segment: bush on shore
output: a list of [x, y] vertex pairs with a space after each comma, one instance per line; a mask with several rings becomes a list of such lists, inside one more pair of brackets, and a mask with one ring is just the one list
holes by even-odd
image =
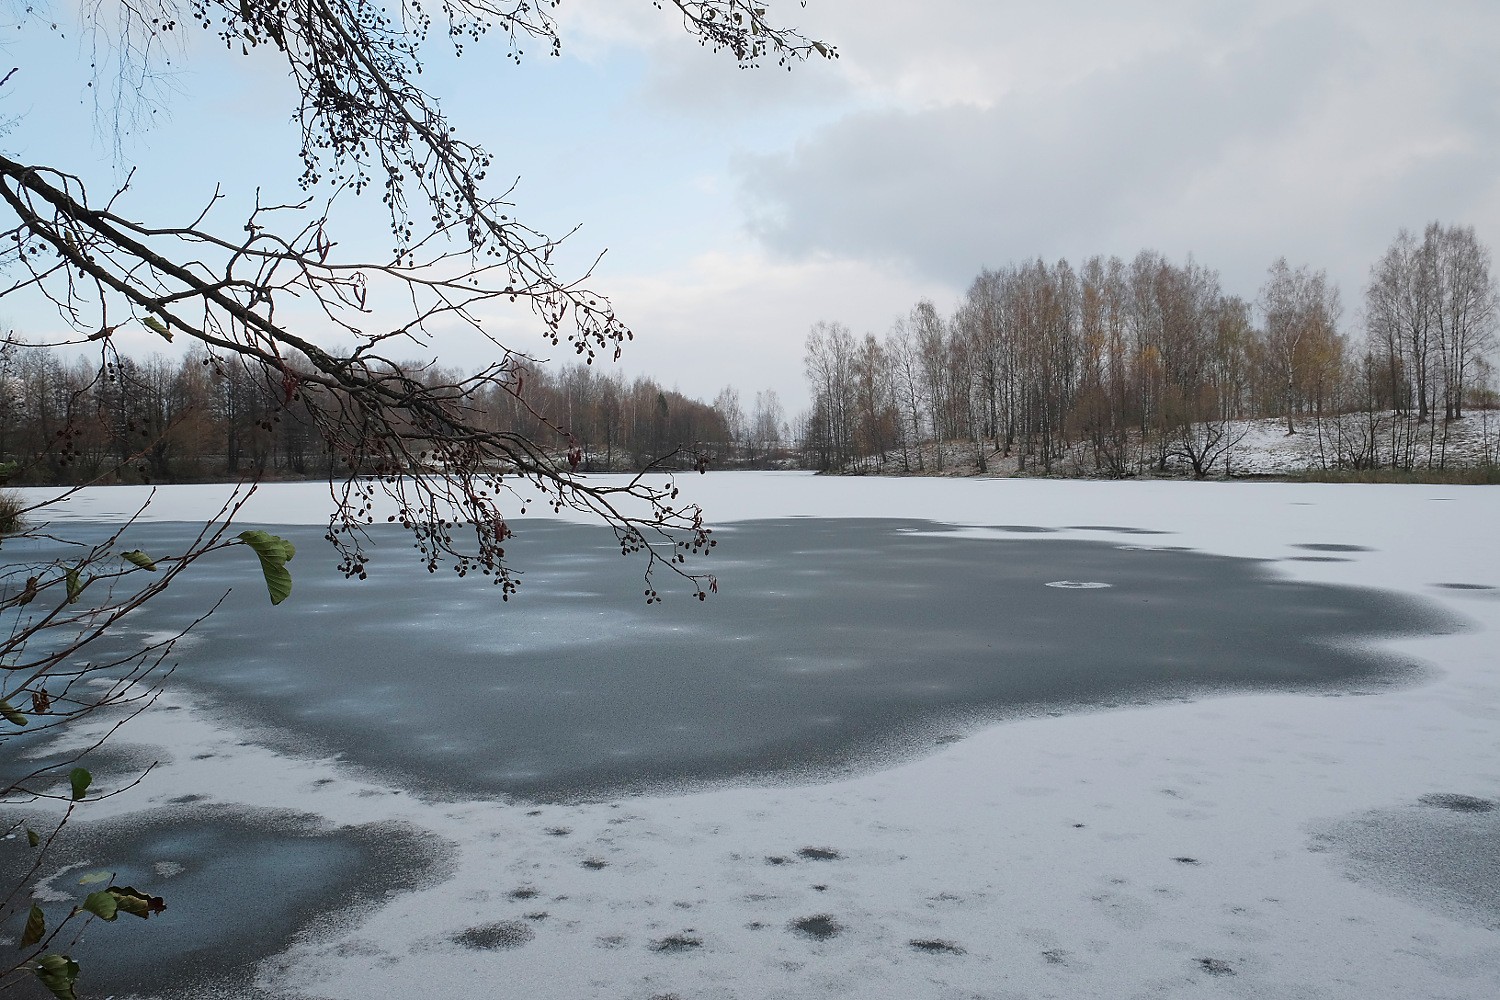
[[19, 529], [21, 521], [20, 514], [23, 505], [19, 497], [13, 493], [5, 492], [0, 492], [0, 535], [11, 534]]

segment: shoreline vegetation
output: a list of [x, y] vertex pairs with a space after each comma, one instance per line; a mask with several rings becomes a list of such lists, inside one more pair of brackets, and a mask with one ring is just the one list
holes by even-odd
[[[1291, 482], [1295, 483], [1500, 485], [1500, 463], [1490, 456], [1473, 462], [1463, 456], [1450, 457], [1445, 465], [1355, 467], [1277, 462], [1277, 457], [1248, 451], [1231, 452], [1228, 462], [1198, 476], [1184, 463], [1170, 463], [1164, 468], [1146, 468], [1130, 474], [1106, 475], [1078, 464], [1057, 464], [1047, 471], [996, 450], [978, 457], [970, 442], [946, 442], [941, 463], [932, 459], [938, 448], [928, 448], [925, 465], [903, 468], [899, 461], [861, 461], [842, 468], [819, 469], [796, 449], [783, 449], [752, 462], [737, 460], [704, 463], [703, 471], [732, 472], [799, 471], [840, 479], [857, 477], [952, 479], [970, 478], [1099, 481]], [[192, 478], [173, 478], [160, 482], [118, 474], [106, 475], [84, 485], [95, 487], [153, 485], [238, 485], [250, 478], [265, 484], [325, 481], [319, 472], [294, 473], [280, 470], [240, 479], [210, 473]], [[76, 486], [81, 484], [10, 480], [0, 492], [0, 535], [14, 531], [19, 525], [17, 518], [23, 504], [9, 489]], [[657, 462], [647, 468], [587, 459], [579, 464], [578, 473], [629, 475], [644, 472], [693, 472], [696, 466], [680, 461]]]
[[[1054, 435], [954, 419], [941, 439], [932, 433], [943, 421], [917, 413], [905, 423], [865, 404], [865, 417], [841, 424], [842, 444], [833, 443], [820, 421], [828, 399], [820, 395], [794, 431], [774, 390], [757, 393], [749, 417], [740, 409], [737, 391], [727, 387], [711, 405], [663, 389], [648, 377], [630, 381], [577, 364], [528, 372], [524, 394], [453, 400], [498, 428], [549, 440], [544, 455], [578, 473], [801, 470], [848, 476], [1269, 480], [1302, 482], [1500, 484], [1500, 397], [1484, 382], [1469, 387], [1452, 415], [1408, 406], [1351, 408], [1342, 396], [1306, 413], [1232, 417], [1222, 407], [1206, 419], [1188, 420], [1185, 409], [1151, 424], [1110, 430], [1067, 422]], [[107, 354], [98, 365], [13, 340], [0, 344], [0, 487], [322, 481], [352, 476], [390, 474], [329, 450], [298, 401], [283, 400], [279, 373], [198, 353], [178, 359]], [[819, 325], [808, 344], [873, 363], [899, 356], [868, 340], [862, 349], [835, 326]], [[430, 368], [421, 372], [438, 385], [454, 379], [454, 373]], [[570, 415], [551, 432], [549, 421], [557, 412]], [[410, 470], [413, 474], [443, 471], [435, 465]]]
[[1296, 470], [1222, 473], [1196, 477], [1182, 473], [1150, 473], [1125, 478], [1055, 472], [1050, 474], [1030, 474], [950, 469], [944, 472], [902, 472], [857, 470], [845, 472], [823, 472], [818, 475], [845, 476], [875, 476], [895, 478], [963, 478], [1042, 479], [1107, 482], [1130, 481], [1274, 482], [1340, 484], [1369, 484], [1500, 485], [1500, 465], [1403, 469], [1363, 469], [1311, 468]]
[[1216, 272], [1190, 256], [1180, 263], [1148, 249], [1131, 258], [1093, 256], [1076, 263], [1035, 258], [980, 272], [947, 316], [928, 300], [919, 301], [880, 339], [833, 322], [815, 323], [805, 341], [804, 368], [813, 402], [796, 438], [819, 470], [942, 471], [955, 462], [974, 471], [1116, 478], [1185, 473], [1196, 478], [1336, 469], [1354, 472], [1495, 465], [1500, 459], [1494, 355], [1500, 310], [1489, 251], [1470, 228], [1432, 223], [1416, 234], [1403, 229], [1374, 264], [1351, 325], [1338, 289], [1324, 271], [1278, 258], [1252, 301], [1227, 293]]
[[[1080, 480], [1153, 480], [1270, 481], [1345, 483], [1440, 483], [1486, 485], [1500, 484], [1500, 410], [1472, 409], [1461, 420], [1417, 422], [1400, 412], [1349, 414], [1311, 419], [1292, 435], [1279, 418], [1227, 421], [1217, 428], [1194, 426], [1181, 433], [1220, 439], [1213, 462], [1195, 466], [1186, 450], [1170, 447], [1157, 457], [1125, 466], [1100, 464], [1087, 442], [1075, 442], [1044, 463], [1015, 445], [1009, 449], [974, 440], [926, 441], [918, 447], [856, 458], [844, 465], [820, 470], [823, 474], [952, 477], [1046, 478]], [[1349, 461], [1346, 442], [1355, 434], [1363, 434], [1367, 453], [1363, 462]], [[1150, 454], [1138, 444], [1138, 433], [1132, 435], [1128, 446], [1137, 455]]]

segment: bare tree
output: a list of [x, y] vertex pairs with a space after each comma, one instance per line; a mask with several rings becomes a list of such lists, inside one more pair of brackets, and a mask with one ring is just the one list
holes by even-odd
[[783, 439], [784, 411], [778, 394], [771, 388], [756, 393], [750, 424], [749, 436], [756, 449], [773, 456], [781, 447]]
[[740, 404], [739, 392], [732, 386], [725, 386], [714, 399], [713, 407], [723, 424], [725, 432], [725, 444], [727, 456], [733, 458], [738, 450], [743, 448], [746, 435], [745, 416]]
[[856, 363], [857, 345], [851, 332], [843, 324], [820, 321], [812, 326], [805, 343], [804, 370], [813, 390], [813, 408], [809, 424], [810, 437], [821, 469], [840, 469], [853, 458], [856, 415]]
[[1116, 256], [1106, 260], [1096, 256], [1086, 261], [1080, 271], [1078, 345], [1080, 382], [1072, 418], [1078, 431], [1091, 449], [1094, 469], [1115, 477], [1130, 475], [1128, 431], [1130, 424], [1127, 414], [1130, 402], [1128, 351], [1126, 347], [1124, 263]]
[[1446, 420], [1462, 419], [1465, 397], [1473, 367], [1493, 345], [1497, 305], [1495, 284], [1490, 271], [1491, 259], [1489, 249], [1480, 244], [1472, 227], [1446, 227], [1433, 222], [1427, 228], [1424, 240], [1432, 245], [1436, 324], [1442, 359], [1442, 392]]
[[902, 452], [903, 472], [912, 472], [914, 454], [916, 472], [924, 469], [921, 445], [923, 438], [923, 415], [928, 408], [925, 399], [920, 356], [912, 331], [912, 324], [906, 317], [896, 319], [885, 340], [884, 351], [890, 365], [891, 387], [900, 413], [897, 440]]
[[[120, 376], [112, 338], [128, 326], [201, 345], [206, 366], [248, 423], [249, 437], [226, 443], [240, 469], [253, 474], [259, 447], [293, 408], [313, 426], [334, 472], [329, 537], [349, 577], [367, 573], [366, 532], [382, 496], [429, 566], [489, 577], [508, 598], [519, 583], [505, 552], [515, 513], [532, 503], [583, 510], [613, 528], [622, 550], [642, 557], [647, 603], [659, 600], [652, 574], [665, 567], [703, 600], [714, 581], [685, 567], [685, 558], [712, 545], [700, 509], [679, 499], [676, 484], [640, 477], [615, 485], [577, 478], [582, 449], [563, 418], [534, 410], [523, 390], [536, 359], [494, 339], [479, 318], [490, 305], [528, 305], [544, 342], [585, 360], [616, 358], [633, 333], [583, 276], [557, 274], [552, 261], [559, 242], [516, 219], [510, 191], [490, 187], [491, 153], [452, 127], [419, 76], [431, 26], [459, 51], [489, 34], [518, 62], [525, 47], [558, 53], [563, 42], [551, 3], [450, 0], [436, 20], [419, 6], [339, 1], [124, 0], [82, 7], [86, 28], [104, 37], [131, 82], [110, 114], [129, 116], [137, 98], [150, 102], [166, 36], [195, 21], [222, 37], [226, 59], [253, 48], [277, 55], [294, 84], [303, 200], [293, 204], [261, 204], [234, 218], [220, 194], [174, 218], [143, 219], [132, 206], [131, 179], [113, 191], [90, 191], [80, 169], [25, 161], [13, 146], [0, 151], [0, 297], [49, 302], [66, 332], [53, 343], [93, 345], [101, 355], [89, 378]], [[103, 541], [72, 540], [67, 556], [10, 563], [0, 581], [0, 700], [5, 708], [1, 744], [21, 728], [67, 726], [107, 705], [139, 708], [151, 699], [173, 648], [171, 638], [119, 663], [89, 653], [123, 616], [151, 599], [208, 552], [233, 544], [251, 547], [264, 564], [274, 600], [293, 550], [264, 532], [227, 533], [245, 495], [242, 488], [181, 552], [151, 554], [129, 546], [130, 523]], [[671, 0], [689, 36], [747, 65], [836, 56], [832, 47], [774, 23], [765, 7], [732, 0]], [[97, 416], [68, 409], [87, 387], [54, 378], [34, 402], [50, 411], [57, 430], [40, 451], [54, 461], [98, 461], [101, 476], [138, 463], [146, 450], [117, 447], [111, 462]], [[8, 778], [0, 797], [10, 802], [57, 798], [65, 809], [49, 833], [28, 832], [38, 866], [77, 803], [99, 794], [76, 759]], [[0, 970], [0, 988], [30, 974], [59, 996], [71, 995], [78, 966], [49, 948], [71, 916], [51, 921], [32, 903], [16, 963]], [[436, 380], [400, 362], [439, 325], [464, 325], [492, 342], [494, 358], [470, 376]], [[335, 229], [333, 204], [378, 191], [393, 237], [389, 255], [349, 257]], [[535, 417], [530, 433], [493, 425], [473, 404], [498, 392]], [[151, 912], [155, 904], [111, 887], [71, 913]], [[50, 500], [19, 512], [27, 531], [45, 531]], [[29, 874], [5, 894], [0, 916], [28, 903]], [[673, 431], [667, 398], [658, 392], [661, 441]], [[353, 338], [353, 349], [335, 352], [323, 337], [332, 332]], [[25, 9], [23, 30], [48, 30]], [[102, 687], [88, 683], [101, 675], [120, 678]]]
[[1292, 269], [1283, 257], [1272, 264], [1261, 291], [1259, 303], [1265, 317], [1263, 342], [1268, 370], [1280, 396], [1280, 405], [1289, 435], [1296, 433], [1295, 418], [1310, 405], [1316, 407], [1320, 404], [1330, 365], [1334, 363], [1338, 350], [1337, 323], [1340, 311], [1337, 289], [1328, 284], [1325, 272], [1304, 266]]
[[[1366, 340], [1383, 373], [1386, 389], [1382, 394], [1398, 412], [1390, 428], [1390, 460], [1409, 467], [1417, 461], [1418, 443], [1425, 444], [1425, 463], [1440, 466], [1445, 465], [1450, 422], [1463, 417], [1474, 371], [1483, 364], [1494, 343], [1497, 304], [1489, 250], [1477, 240], [1473, 227], [1447, 227], [1434, 221], [1425, 228], [1420, 242], [1404, 228], [1372, 270], [1365, 296]], [[1415, 423], [1426, 426], [1424, 434], [1401, 424], [1415, 403]], [[1444, 421], [1428, 421], [1441, 403]]]
[[888, 451], [894, 443], [900, 421], [891, 375], [890, 361], [880, 343], [869, 333], [858, 345], [854, 358], [855, 432], [855, 447], [860, 457], [874, 457], [876, 469], [883, 469]]
[[1187, 462], [1196, 478], [1204, 478], [1222, 461], [1228, 475], [1233, 452], [1248, 433], [1240, 421], [1247, 380], [1247, 348], [1253, 335], [1248, 305], [1238, 298], [1226, 298], [1219, 292], [1217, 275], [1200, 270], [1190, 272], [1200, 294], [1194, 299], [1190, 330], [1191, 342], [1183, 345], [1183, 354], [1170, 390], [1177, 416], [1169, 443], [1170, 453]]
[[1435, 371], [1433, 360], [1433, 332], [1436, 263], [1433, 259], [1432, 249], [1425, 241], [1420, 244], [1403, 228], [1383, 256], [1372, 266], [1370, 280], [1366, 290], [1366, 333], [1383, 356], [1393, 399], [1399, 409], [1409, 408], [1408, 396], [1416, 403], [1418, 421], [1425, 421], [1430, 411]]
[[923, 299], [916, 304], [911, 313], [912, 332], [919, 358], [922, 381], [921, 395], [927, 406], [927, 414], [936, 447], [936, 471], [944, 469], [944, 442], [957, 436], [954, 417], [955, 375], [947, 355], [947, 325], [931, 301]]

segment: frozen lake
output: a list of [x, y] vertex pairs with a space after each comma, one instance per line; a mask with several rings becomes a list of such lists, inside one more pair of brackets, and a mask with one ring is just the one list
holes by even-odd
[[[226, 552], [197, 566], [203, 586], [174, 588], [132, 617], [106, 651], [186, 627], [223, 588], [234, 592], [195, 636], [176, 684], [210, 695], [231, 714], [271, 723], [300, 748], [321, 747], [349, 761], [409, 780], [426, 793], [504, 794], [553, 802], [727, 779], [819, 779], [912, 755], [995, 719], [1250, 690], [1368, 691], [1411, 679], [1417, 665], [1355, 645], [1383, 637], [1451, 631], [1459, 620], [1426, 603], [1375, 591], [1285, 580], [1270, 562], [1184, 552], [1167, 533], [1100, 525], [1078, 528], [1102, 540], [1042, 541], [1043, 525], [1011, 525], [980, 539], [930, 521], [807, 518], [739, 522], [720, 531], [711, 564], [721, 592], [703, 605], [683, 594], [663, 606], [644, 605], [638, 570], [605, 529], [555, 522], [532, 524], [508, 550], [526, 572], [521, 596], [505, 604], [491, 585], [424, 571], [398, 527], [372, 528], [373, 575], [365, 582], [344, 580], [317, 528], [277, 527], [297, 544], [294, 598], [273, 610], [265, 603], [258, 567], [243, 551]], [[192, 526], [164, 523], [142, 527], [129, 543], [149, 552], [176, 552], [191, 539]]]
[[[703, 605], [680, 593], [659, 608], [640, 602], [637, 570], [596, 527], [527, 520], [511, 551], [527, 573], [520, 598], [506, 604], [479, 582], [428, 576], [383, 532], [370, 581], [344, 582], [318, 538], [316, 492], [302, 485], [264, 489], [244, 521], [296, 539], [294, 597], [270, 609], [253, 561], [236, 552], [195, 568], [203, 585], [169, 590], [112, 640], [127, 644], [186, 622], [226, 585], [233, 595], [180, 651], [171, 701], [124, 733], [121, 763], [166, 759], [137, 793], [102, 805], [68, 860], [118, 867], [179, 903], [151, 928], [95, 928], [84, 943], [100, 990], [158, 983], [161, 955], [180, 995], [300, 992], [318, 996], [403, 994], [479, 974], [520, 981], [529, 996], [839, 995], [838, 982], [886, 993], [893, 976], [910, 995], [1069, 995], [1197, 995], [1235, 983], [1234, 995], [1285, 996], [1300, 976], [1317, 996], [1408, 996], [1436, 962], [1464, 997], [1499, 966], [1500, 882], [1494, 851], [1498, 696], [1476, 653], [1496, 618], [1492, 491], [1419, 488], [835, 480], [729, 473], [685, 481], [725, 523], [709, 560], [722, 591]], [[1367, 944], [1335, 926], [1317, 955], [1289, 930], [1372, 894], [1380, 901], [1375, 941], [1403, 941], [1453, 923], [1430, 959], [1390, 958], [1381, 975], [1347, 970]], [[166, 552], [210, 490], [167, 490], [129, 545]], [[227, 919], [213, 902], [254, 880], [296, 883], [251, 914]], [[137, 494], [100, 490], [75, 505], [75, 533], [125, 510]], [[1338, 965], [1348, 989], [1316, 973]], [[364, 899], [357, 920], [339, 900]]]

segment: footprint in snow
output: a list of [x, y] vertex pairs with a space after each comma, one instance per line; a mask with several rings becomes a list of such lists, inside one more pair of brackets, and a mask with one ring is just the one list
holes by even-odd
[[535, 939], [535, 930], [520, 921], [503, 921], [469, 928], [451, 938], [455, 943], [472, 950], [500, 950], [517, 948]]
[[790, 923], [791, 929], [798, 935], [818, 941], [828, 940], [842, 933], [845, 928], [840, 924], [829, 914], [819, 914], [796, 919]]
[[1201, 970], [1213, 976], [1233, 976], [1237, 974], [1233, 968], [1225, 961], [1215, 958], [1200, 958], [1195, 961]]
[[679, 953], [693, 950], [703, 947], [703, 940], [689, 933], [671, 935], [664, 938], [652, 941], [649, 945], [650, 950], [657, 953]]

